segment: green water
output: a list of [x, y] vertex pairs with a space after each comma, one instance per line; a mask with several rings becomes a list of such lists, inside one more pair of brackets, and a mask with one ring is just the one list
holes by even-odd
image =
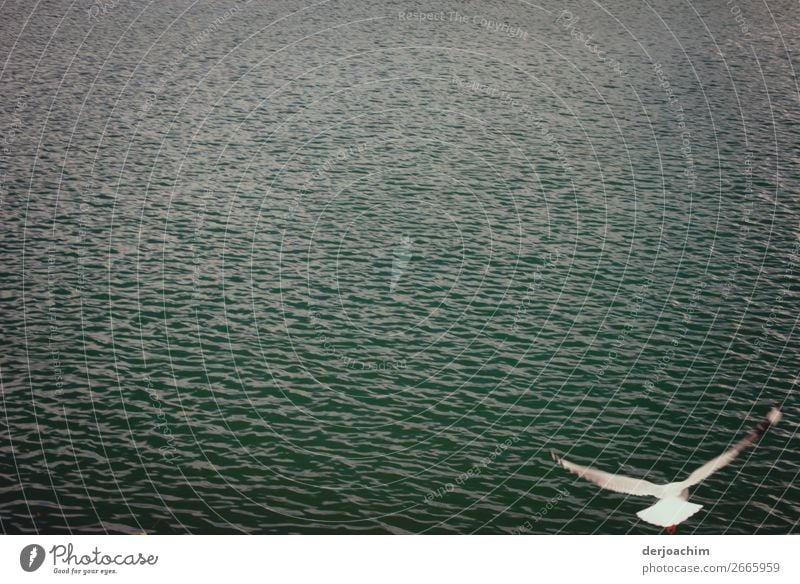
[[[795, 533], [800, 515], [797, 372], [798, 340], [800, 123], [792, 53], [798, 50], [798, 11], [789, 0], [745, 7], [717, 0], [701, 6], [618, 2], [570, 6], [571, 16], [557, 3], [475, 2], [427, 6], [350, 2], [295, 3], [119, 2], [102, 11], [58, 1], [1, 8], [3, 156], [0, 311], [0, 525], [5, 533], [659, 533], [634, 515], [653, 501], [604, 492], [554, 466], [550, 448], [576, 462], [661, 482], [681, 478], [749, 432], [773, 402], [782, 405], [785, 420], [752, 449], [691, 492], [704, 509], [680, 527], [682, 533]], [[419, 9], [443, 13], [420, 19]]]

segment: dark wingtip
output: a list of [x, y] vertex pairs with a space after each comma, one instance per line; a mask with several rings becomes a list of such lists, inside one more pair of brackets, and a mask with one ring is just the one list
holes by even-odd
[[747, 439], [751, 444], [757, 442], [766, 432], [771, 427], [778, 423], [782, 417], [782, 413], [778, 407], [774, 406], [759, 423]]

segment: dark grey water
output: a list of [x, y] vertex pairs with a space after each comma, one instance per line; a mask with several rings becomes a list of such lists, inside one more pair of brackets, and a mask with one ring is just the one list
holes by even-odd
[[441, 3], [108, 1], [51, 1], [4, 3], [0, 11], [2, 149], [0, 523], [4, 532], [206, 533], [210, 532], [657, 533], [634, 515], [651, 502], [601, 491], [553, 466], [549, 448], [577, 462], [662, 482], [679, 478], [741, 438], [775, 402], [783, 406], [784, 421], [751, 450], [694, 490], [692, 500], [706, 507], [681, 527], [683, 533], [796, 533], [800, 512], [797, 375], [800, 268], [800, 116], [795, 68], [800, 20], [796, 2], [615, 2], [573, 4], [508, 2]]

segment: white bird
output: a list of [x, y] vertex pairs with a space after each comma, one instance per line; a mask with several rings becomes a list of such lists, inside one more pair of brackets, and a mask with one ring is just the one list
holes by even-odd
[[780, 409], [773, 407], [766, 417], [742, 440], [726, 452], [697, 469], [685, 480], [662, 485], [657, 485], [646, 480], [626, 477], [579, 465], [566, 461], [551, 450], [551, 455], [554, 461], [565, 469], [606, 489], [621, 493], [642, 496], [651, 496], [660, 499], [657, 503], [637, 513], [638, 517], [646, 522], [666, 528], [668, 533], [674, 533], [677, 525], [690, 517], [700, 510], [703, 506], [688, 502], [689, 488], [703, 481], [715, 472], [733, 461], [742, 450], [757, 442], [770, 426], [777, 424], [781, 417]]

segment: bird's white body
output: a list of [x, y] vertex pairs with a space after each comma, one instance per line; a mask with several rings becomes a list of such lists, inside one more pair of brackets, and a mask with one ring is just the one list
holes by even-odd
[[561, 466], [570, 472], [597, 484], [602, 488], [625, 494], [656, 497], [660, 501], [636, 514], [639, 518], [649, 523], [663, 527], [672, 528], [698, 512], [703, 506], [688, 502], [689, 488], [699, 483], [718, 470], [731, 462], [742, 450], [758, 441], [768, 428], [780, 421], [781, 413], [777, 408], [773, 408], [756, 428], [746, 437], [726, 452], [697, 469], [686, 480], [662, 485], [658, 485], [645, 480], [616, 475], [592, 468], [578, 465], [565, 460], [552, 452], [553, 459]]

